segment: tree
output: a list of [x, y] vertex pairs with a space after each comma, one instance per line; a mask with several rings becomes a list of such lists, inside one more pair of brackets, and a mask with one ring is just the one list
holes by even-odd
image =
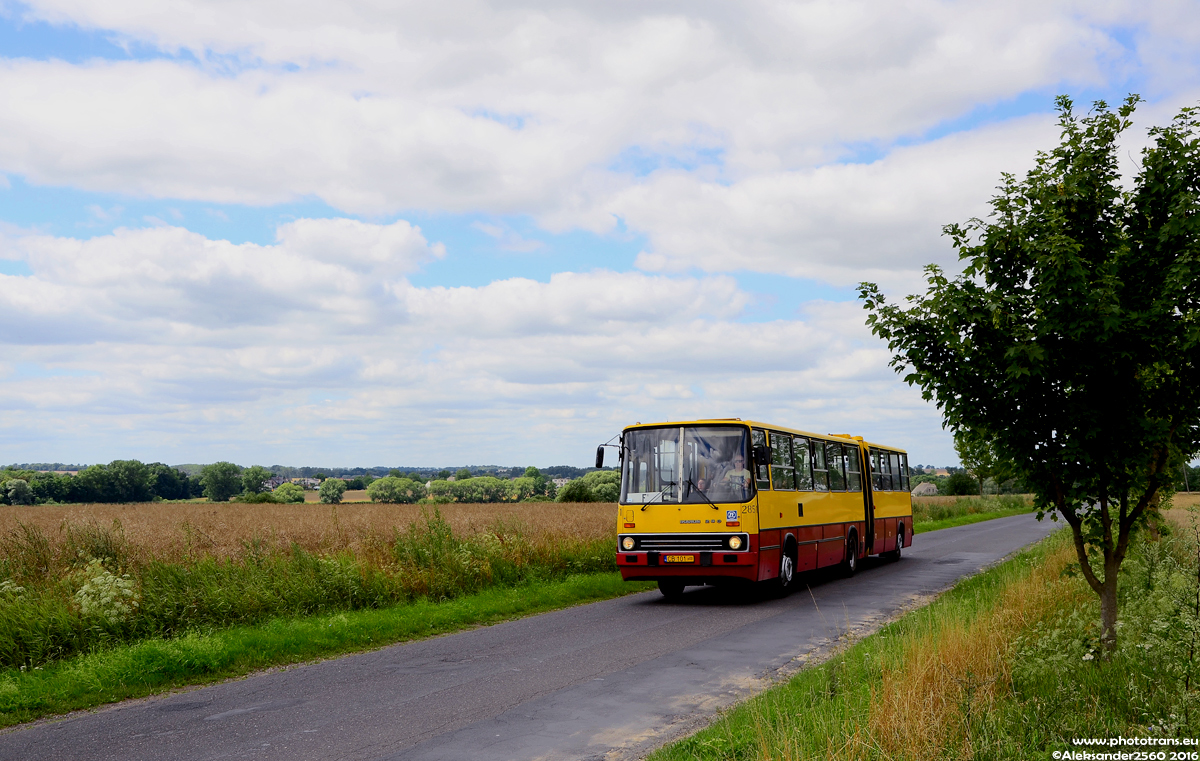
[[340, 503], [344, 494], [347, 489], [345, 481], [335, 478], [328, 478], [321, 483], [318, 491], [320, 502], [328, 504], [336, 504]]
[[620, 472], [613, 470], [593, 471], [583, 476], [581, 480], [588, 485], [592, 492], [595, 501], [604, 502], [617, 502], [620, 494]]
[[368, 496], [373, 502], [394, 503], [412, 503], [422, 498], [425, 494], [424, 486], [407, 478], [389, 476], [373, 481], [367, 488]]
[[949, 475], [940, 486], [941, 486], [940, 492], [949, 496], [961, 496], [972, 495], [976, 493], [976, 481], [971, 475], [963, 471], [959, 471]]
[[245, 492], [254, 494], [262, 492], [266, 481], [273, 477], [272, 472], [261, 466], [256, 465], [244, 470], [241, 475], [242, 487]]
[[1183, 109], [1168, 126], [1150, 129], [1151, 145], [1141, 152], [1140, 170], [1128, 189], [1123, 189], [1117, 163], [1117, 138], [1128, 126], [1138, 98], [1131, 95], [1115, 113], [1100, 101], [1088, 117], [1076, 118], [1069, 98], [1059, 97], [1061, 141], [1051, 152], [1037, 154], [1035, 166], [1022, 181], [1005, 174], [989, 220], [945, 227], [967, 268], [953, 280], [935, 266], [926, 267], [929, 286], [926, 296], [910, 296], [907, 310], [887, 303], [874, 283], [859, 285], [872, 328], [894, 351], [892, 365], [941, 409], [946, 427], [991, 441], [997, 456], [1012, 462], [1017, 475], [1033, 489], [1039, 514], [1060, 514], [1070, 526], [1082, 574], [1101, 602], [1101, 640], [1108, 654], [1116, 644], [1118, 573], [1134, 531], [1154, 513], [1160, 496], [1182, 464], [1200, 449], [1200, 170], [1197, 109]]
[[593, 502], [598, 501], [589, 484], [582, 479], [574, 479], [569, 481], [559, 490], [556, 498], [558, 502]]
[[304, 490], [301, 486], [288, 482], [284, 482], [277, 487], [272, 492], [277, 502], [284, 503], [299, 504], [305, 502]]
[[460, 468], [455, 474], [455, 478], [457, 481], [470, 480], [473, 476], [470, 470], [466, 468]]
[[16, 478], [7, 480], [3, 483], [6, 493], [8, 503], [14, 505], [28, 505], [33, 504], [34, 496], [28, 482], [23, 479]]
[[971, 431], [963, 429], [955, 433], [955, 449], [964, 468], [979, 481], [979, 495], [983, 496], [984, 482], [991, 477], [998, 484], [1011, 478], [1013, 474], [1012, 463], [996, 457], [991, 441], [975, 434]]
[[201, 472], [200, 481], [204, 488], [204, 494], [211, 502], [225, 502], [242, 490], [241, 476], [241, 468], [234, 463], [222, 461], [204, 466]]
[[453, 474], [448, 470], [444, 469], [437, 472], [434, 480], [446, 480]]

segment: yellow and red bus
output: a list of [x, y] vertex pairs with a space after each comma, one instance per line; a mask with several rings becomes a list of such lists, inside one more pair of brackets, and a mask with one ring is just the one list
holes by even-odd
[[847, 575], [853, 574], [861, 558], [877, 554], [899, 559], [902, 548], [911, 545], [912, 511], [907, 453], [901, 449], [880, 445], [847, 434], [825, 435], [737, 418], [628, 425], [620, 435], [621, 487], [617, 532], [617, 564], [625, 580], [656, 580], [664, 596], [678, 596], [686, 586], [736, 581], [767, 582], [783, 594], [794, 584], [797, 573], [840, 564]]

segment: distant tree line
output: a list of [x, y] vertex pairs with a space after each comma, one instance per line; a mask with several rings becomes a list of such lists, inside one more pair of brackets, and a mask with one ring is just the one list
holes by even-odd
[[106, 465], [93, 465], [80, 470], [77, 475], [22, 469], [7, 468], [0, 472], [0, 502], [7, 504], [83, 503], [125, 503], [153, 501], [157, 499], [185, 499], [202, 496], [203, 490], [200, 481], [175, 468], [162, 463], [145, 464], [136, 460], [116, 460]]

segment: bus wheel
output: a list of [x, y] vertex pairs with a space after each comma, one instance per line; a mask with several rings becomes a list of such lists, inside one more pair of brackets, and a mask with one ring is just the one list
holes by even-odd
[[847, 538], [845, 556], [842, 565], [842, 574], [846, 577], [850, 577], [854, 575], [857, 570], [857, 564], [858, 560], [857, 556], [858, 544], [856, 532], [851, 531]]
[[896, 543], [896, 547], [893, 551], [886, 553], [886, 556], [889, 560], [896, 561], [900, 560], [904, 541], [904, 527], [901, 523], [898, 528]]
[[782, 597], [790, 593], [795, 585], [796, 564], [793, 551], [790, 548], [782, 553], [778, 577], [772, 581], [773, 589], [777, 596]]
[[678, 599], [683, 593], [685, 585], [681, 582], [670, 580], [660, 580], [658, 584], [661, 594], [668, 599]]

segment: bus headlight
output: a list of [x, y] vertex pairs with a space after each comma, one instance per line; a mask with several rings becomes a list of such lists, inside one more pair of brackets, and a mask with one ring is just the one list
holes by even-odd
[[742, 538], [738, 536], [734, 536], [729, 539], [729, 548], [732, 550], [739, 550], [742, 546]]
[[621, 544], [623, 549], [627, 551], [632, 551], [635, 546], [635, 541], [633, 537], [627, 536], [622, 539]]

